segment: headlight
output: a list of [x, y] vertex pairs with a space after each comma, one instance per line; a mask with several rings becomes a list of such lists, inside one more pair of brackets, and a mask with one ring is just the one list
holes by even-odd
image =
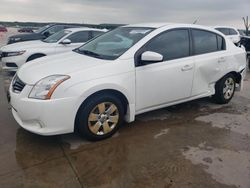
[[54, 75], [44, 78], [35, 84], [35, 85], [32, 89], [30, 95], [29, 93], [29, 98], [39, 99], [44, 100], [49, 100], [51, 97], [56, 88], [62, 83], [70, 78], [70, 76], [64, 75]]
[[17, 56], [24, 54], [26, 51], [24, 50], [25, 51], [21, 51], [9, 52], [5, 52], [5, 55], [6, 57]]

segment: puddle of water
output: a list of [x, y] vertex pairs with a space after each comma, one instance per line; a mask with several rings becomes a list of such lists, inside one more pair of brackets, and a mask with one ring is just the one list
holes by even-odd
[[248, 117], [248, 114], [238, 114], [220, 113], [216, 113], [205, 116], [202, 116], [195, 119], [198, 121], [203, 121], [201, 122], [211, 123], [213, 127], [215, 127], [227, 129], [234, 132], [239, 133], [243, 135], [247, 135], [250, 136], [250, 121]]
[[[80, 148], [80, 147], [86, 145], [94, 143], [89, 141], [88, 141], [81, 137], [76, 135], [77, 134], [70, 134], [66, 135], [62, 135], [61, 137], [61, 141], [64, 143], [69, 144], [70, 149], [72, 150], [76, 150]], [[112, 137], [113, 138], [119, 137], [119, 132], [115, 133]]]
[[250, 152], [242, 151], [237, 152], [228, 150], [220, 149], [209, 149], [202, 144], [198, 147], [188, 147], [188, 150], [183, 151], [183, 155], [195, 165], [203, 165], [205, 171], [211, 175], [213, 179], [220, 183], [227, 185], [233, 185], [242, 188], [250, 188]]
[[90, 144], [92, 143], [88, 141], [83, 139], [83, 138], [80, 137], [75, 135], [76, 134], [70, 134], [68, 135], [62, 135], [61, 138], [62, 142], [65, 143], [69, 144], [71, 150], [75, 150], [79, 148], [79, 147], [85, 145]]
[[169, 129], [165, 129], [163, 130], [159, 133], [154, 136], [154, 139], [158, 139], [160, 137], [168, 134], [169, 133]]

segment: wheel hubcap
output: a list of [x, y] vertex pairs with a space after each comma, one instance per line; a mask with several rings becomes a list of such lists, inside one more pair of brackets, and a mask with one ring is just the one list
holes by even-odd
[[117, 126], [119, 119], [119, 113], [118, 109], [116, 105], [110, 102], [103, 102], [94, 107], [94, 108], [89, 115], [88, 120], [88, 126], [91, 132], [95, 134], [96, 135], [104, 135], [109, 133]]
[[225, 82], [223, 90], [223, 94], [225, 99], [230, 99], [232, 96], [234, 92], [235, 88], [235, 83], [233, 79], [232, 78], [228, 78]]

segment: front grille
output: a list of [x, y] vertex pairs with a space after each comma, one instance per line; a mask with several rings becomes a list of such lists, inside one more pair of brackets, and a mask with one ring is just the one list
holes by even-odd
[[26, 84], [20, 80], [18, 76], [16, 75], [13, 80], [12, 83], [12, 88], [13, 92], [17, 93], [21, 93], [24, 88]]

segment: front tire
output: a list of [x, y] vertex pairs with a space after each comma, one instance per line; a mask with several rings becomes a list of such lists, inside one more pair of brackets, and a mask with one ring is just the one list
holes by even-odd
[[97, 141], [105, 139], [111, 137], [118, 130], [120, 126], [123, 122], [124, 116], [124, 108], [119, 98], [113, 95], [107, 94], [101, 94], [103, 95], [98, 95], [91, 98], [84, 103], [80, 108], [77, 115], [76, 122], [76, 126], [82, 136], [88, 140], [93, 141]]
[[212, 97], [215, 102], [219, 104], [226, 104], [230, 102], [234, 95], [235, 91], [236, 84], [236, 80], [233, 74], [229, 74], [225, 76], [220, 80], [216, 83], [215, 90], [215, 95]]

